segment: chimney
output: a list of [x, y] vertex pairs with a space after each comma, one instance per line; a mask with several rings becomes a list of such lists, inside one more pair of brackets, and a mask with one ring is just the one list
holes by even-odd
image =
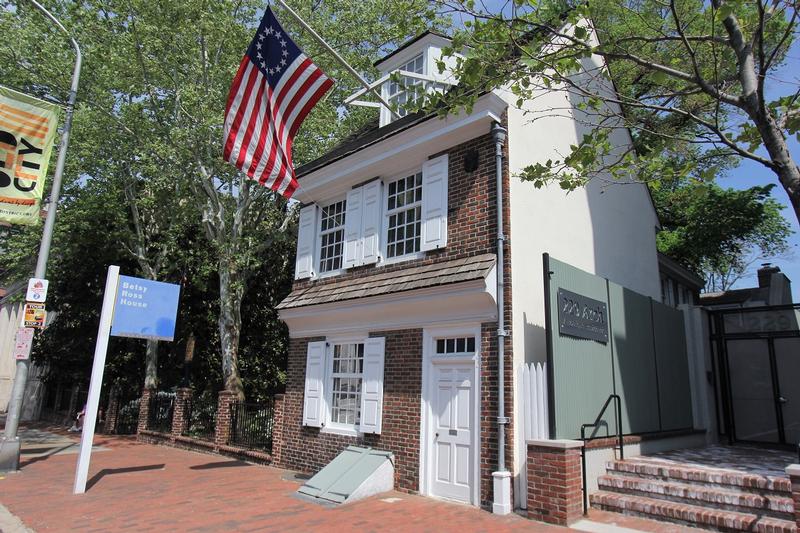
[[758, 280], [758, 284], [759, 288], [769, 287], [771, 283], [771, 279], [773, 274], [781, 272], [779, 267], [773, 266], [769, 263], [763, 263], [761, 268], [759, 268], [757, 272]]

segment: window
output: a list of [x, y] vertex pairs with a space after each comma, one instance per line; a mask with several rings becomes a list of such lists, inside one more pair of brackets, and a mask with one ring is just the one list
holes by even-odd
[[[387, 100], [389, 103], [397, 106], [398, 115], [401, 117], [407, 115], [406, 104], [415, 102], [424, 91], [424, 80], [406, 77], [402, 77], [399, 81], [388, 81]], [[424, 74], [424, 55], [420, 54], [407, 63], [399, 67], [399, 70], [420, 74]]]
[[436, 355], [471, 354], [475, 352], [475, 337], [458, 337], [456, 338], [447, 338], [437, 339], [436, 344]]
[[343, 246], [346, 205], [346, 201], [343, 200], [322, 208], [320, 232], [320, 261], [319, 268], [321, 273], [330, 272], [340, 269], [342, 265]]
[[358, 343], [356, 344], [337, 344], [333, 346], [331, 381], [331, 423], [356, 426], [360, 423], [361, 407], [361, 395], [364, 360], [364, 344]]
[[422, 189], [422, 172], [389, 183], [387, 191], [387, 243], [386, 252], [387, 258], [391, 258], [419, 252], [420, 248]]

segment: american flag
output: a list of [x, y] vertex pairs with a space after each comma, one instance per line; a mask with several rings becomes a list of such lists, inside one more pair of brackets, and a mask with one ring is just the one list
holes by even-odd
[[250, 178], [290, 198], [297, 187], [292, 160], [292, 144], [295, 134], [308, 113], [333, 83], [298, 47], [289, 37], [268, 7], [256, 34], [241, 62], [228, 96], [224, 126], [224, 159], [243, 171]]

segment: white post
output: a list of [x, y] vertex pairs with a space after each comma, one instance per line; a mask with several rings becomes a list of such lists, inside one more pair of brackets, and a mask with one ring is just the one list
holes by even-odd
[[73, 493], [81, 495], [85, 492], [98, 408], [106, 356], [118, 286], [119, 274], [119, 266], [110, 265], [108, 271], [100, 320], [85, 414]]

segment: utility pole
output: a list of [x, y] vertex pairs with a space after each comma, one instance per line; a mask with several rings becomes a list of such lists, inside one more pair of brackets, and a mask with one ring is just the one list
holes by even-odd
[[[76, 54], [76, 59], [74, 67], [57, 162], [53, 180], [51, 195], [38, 256], [34, 278], [45, 278], [62, 179], [77, 93], [82, 62], [82, 53], [77, 42], [60, 22], [36, 0], [28, 0], [67, 35]], [[17, 434], [30, 365], [30, 359], [16, 361], [16, 371], [3, 436], [0, 440], [0, 472], [16, 471], [19, 465], [20, 449], [20, 442]]]

